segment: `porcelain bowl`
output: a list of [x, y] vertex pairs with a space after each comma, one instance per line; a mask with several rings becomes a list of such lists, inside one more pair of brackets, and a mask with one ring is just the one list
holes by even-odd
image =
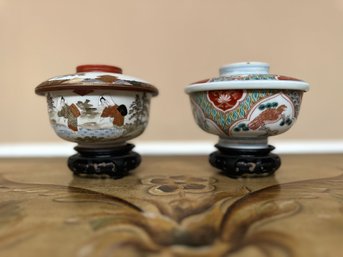
[[149, 117], [150, 99], [158, 94], [157, 88], [145, 81], [137, 78], [122, 74], [122, 69], [116, 66], [90, 64], [92, 65], [81, 65], [76, 68], [76, 73], [53, 77], [43, 82], [35, 88], [35, 92], [39, 95], [47, 96], [48, 110], [50, 122], [54, 130], [58, 136], [65, 140], [78, 143], [79, 147], [92, 148], [119, 146], [125, 144], [126, 141], [136, 137], [143, 133], [148, 123]]
[[57, 135], [65, 140], [78, 143], [81, 146], [90, 147], [94, 145], [98, 147], [101, 145], [118, 145], [138, 136], [143, 133], [148, 123], [151, 94], [146, 92], [120, 91], [115, 91], [97, 90], [89, 94], [82, 96], [77, 94], [71, 91], [60, 91], [47, 93], [48, 110], [50, 123]]
[[219, 141], [218, 145], [222, 147], [242, 149], [243, 148], [268, 148], [267, 137], [280, 134], [285, 132], [291, 128], [297, 119], [299, 114], [303, 93], [308, 91], [309, 87], [308, 83], [298, 79], [283, 75], [269, 74], [269, 64], [260, 62], [243, 62], [223, 66], [219, 70], [219, 76], [209, 79], [198, 81], [186, 87], [185, 91], [190, 97], [193, 115], [197, 124], [205, 131], [219, 136]]
[[270, 136], [277, 135], [287, 131], [295, 122], [298, 116], [302, 99], [303, 91], [295, 90], [283, 90], [267, 89], [247, 90], [241, 89], [239, 90], [219, 90], [195, 92], [190, 94], [191, 105], [194, 118], [200, 128], [209, 133], [217, 135], [223, 138], [235, 138], [239, 139], [250, 138], [264, 138]]

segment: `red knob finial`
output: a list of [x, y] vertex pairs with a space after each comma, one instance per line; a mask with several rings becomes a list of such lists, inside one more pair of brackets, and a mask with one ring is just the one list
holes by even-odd
[[84, 72], [99, 71], [104, 72], [117, 73], [122, 74], [122, 69], [116, 66], [107, 65], [95, 64], [97, 65], [90, 64], [88, 65], [80, 65], [76, 67], [76, 71], [79, 72]]

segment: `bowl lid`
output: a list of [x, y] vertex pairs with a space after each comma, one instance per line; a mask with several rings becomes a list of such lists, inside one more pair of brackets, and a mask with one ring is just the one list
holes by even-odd
[[122, 74], [122, 69], [116, 66], [104, 65], [81, 65], [76, 67], [76, 73], [72, 74], [54, 77], [47, 80], [38, 85], [35, 89], [35, 93], [39, 95], [43, 95], [47, 92], [67, 90], [72, 90], [76, 93], [83, 95], [93, 92], [95, 90], [113, 90], [136, 91], [141, 91], [150, 92], [155, 97], [158, 93], [158, 89], [144, 80]]
[[190, 93], [202, 91], [220, 90], [241, 89], [283, 89], [309, 91], [309, 84], [301, 80], [287, 76], [271, 74], [269, 72], [269, 64], [260, 62], [241, 62], [223, 66], [219, 70], [220, 76], [209, 79], [202, 80], [194, 83], [186, 87], [185, 92]]

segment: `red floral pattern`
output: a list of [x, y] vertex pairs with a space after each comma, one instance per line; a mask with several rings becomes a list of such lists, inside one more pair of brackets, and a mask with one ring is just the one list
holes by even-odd
[[227, 111], [232, 109], [237, 105], [238, 101], [242, 99], [244, 94], [244, 90], [219, 90], [215, 91], [209, 91], [208, 94], [208, 98], [213, 105], [217, 108], [223, 111]]

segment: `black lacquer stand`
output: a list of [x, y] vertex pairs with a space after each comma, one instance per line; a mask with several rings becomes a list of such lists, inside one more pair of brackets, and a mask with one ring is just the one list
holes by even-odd
[[68, 162], [68, 166], [72, 172], [76, 175], [80, 176], [97, 177], [110, 177], [114, 179], [121, 178], [128, 175], [129, 171], [138, 167], [141, 161], [141, 157], [137, 152], [131, 151], [135, 146], [132, 144], [125, 144], [127, 145], [113, 147], [109, 148], [87, 148], [76, 146], [75, 149], [78, 153], [69, 157]]
[[226, 148], [221, 146], [217, 144], [215, 147], [219, 150], [210, 154], [209, 159], [210, 164], [215, 167], [223, 171], [224, 174], [228, 176], [233, 178], [244, 177], [256, 177], [272, 175], [281, 165], [281, 161], [279, 156], [275, 154], [269, 153], [275, 148], [269, 144], [267, 148], [259, 149], [248, 149]]

